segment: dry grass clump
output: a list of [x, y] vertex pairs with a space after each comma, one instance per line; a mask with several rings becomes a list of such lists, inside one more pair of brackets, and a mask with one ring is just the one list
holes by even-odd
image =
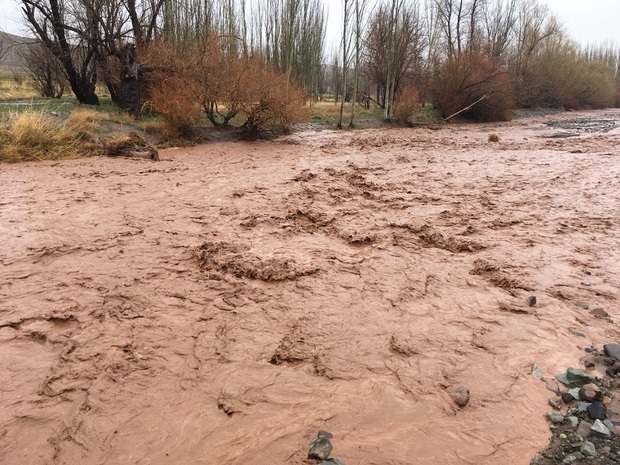
[[28, 111], [10, 119], [7, 125], [0, 130], [0, 161], [8, 162], [27, 161], [67, 158], [75, 158], [92, 154], [96, 147], [93, 138], [87, 130], [87, 125], [81, 117], [77, 117], [72, 124], [65, 122], [60, 122], [48, 116], [45, 112]]
[[498, 134], [494, 133], [490, 133], [488, 136], [488, 141], [492, 143], [496, 143], [499, 142], [499, 138]]
[[161, 134], [164, 132], [165, 128], [165, 123], [160, 121], [148, 121], [142, 123], [142, 127], [145, 133], [148, 134]]

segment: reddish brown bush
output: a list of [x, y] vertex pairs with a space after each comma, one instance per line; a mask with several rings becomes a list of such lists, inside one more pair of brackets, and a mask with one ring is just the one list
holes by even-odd
[[194, 46], [184, 53], [158, 49], [151, 53], [151, 68], [156, 69], [150, 88], [150, 102], [153, 109], [164, 117], [169, 126], [183, 134], [194, 124], [201, 109], [214, 126], [234, 124], [245, 128], [254, 135], [287, 131], [290, 124], [297, 119], [304, 95], [296, 83], [268, 67], [261, 58], [246, 58], [238, 54], [226, 39], [212, 38]]
[[397, 93], [394, 105], [394, 114], [397, 121], [401, 124], [411, 124], [420, 108], [420, 93], [416, 87], [411, 84], [406, 84]]
[[463, 111], [458, 116], [477, 121], [502, 121], [510, 119], [514, 103], [513, 92], [509, 76], [499, 65], [492, 60], [479, 53], [465, 53], [454, 58], [448, 59], [437, 68], [431, 88], [432, 96], [443, 117], [448, 118], [458, 112]]
[[144, 54], [145, 61], [153, 71], [149, 74], [146, 103], [155, 113], [162, 116], [165, 122], [164, 135], [168, 137], [187, 137], [192, 135], [197, 121], [201, 112], [201, 108], [197, 102], [196, 85], [191, 74], [191, 68], [188, 64], [186, 57], [161, 44], [151, 46]]

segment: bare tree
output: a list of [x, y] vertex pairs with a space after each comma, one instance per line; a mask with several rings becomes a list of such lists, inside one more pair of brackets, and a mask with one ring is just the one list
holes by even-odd
[[350, 120], [349, 124], [349, 128], [354, 128], [354, 122], [357, 98], [360, 86], [360, 73], [362, 53], [362, 42], [365, 31], [366, 21], [366, 13], [368, 6], [368, 0], [354, 0], [353, 16], [354, 20], [353, 28], [354, 46], [354, 75], [353, 82], [352, 103]]
[[[349, 23], [351, 12], [351, 4], [353, 0], [342, 0], [343, 4], [343, 17], [341, 43], [342, 63], [342, 69], [341, 76], [343, 93], [346, 93], [348, 74], [348, 70], [350, 58], [350, 47], [351, 43], [350, 36]], [[346, 101], [344, 94], [340, 104], [339, 117], [337, 125], [338, 129], [342, 129], [342, 127], [345, 99]]]
[[48, 48], [39, 42], [28, 44], [22, 53], [22, 57], [28, 69], [28, 74], [33, 83], [34, 88], [44, 97], [60, 99], [63, 96], [66, 84], [66, 80], [62, 65], [56, 56], [53, 55]]
[[384, 110], [385, 118], [391, 118], [393, 114], [393, 102], [401, 81], [406, 74], [415, 75], [421, 73], [423, 54], [427, 41], [424, 36], [424, 23], [421, 17], [418, 1], [391, 0], [388, 4], [384, 3], [379, 5], [371, 15], [366, 41], [367, 63], [367, 69], [369, 74], [375, 82], [377, 94], [376, 101]]
[[95, 92], [97, 77], [94, 59], [97, 49], [97, 42], [87, 33], [93, 29], [80, 27], [78, 19], [72, 13], [75, 9], [73, 4], [67, 4], [62, 0], [21, 0], [23, 13], [33, 31], [41, 41], [62, 64], [68, 81], [76, 97], [80, 103], [92, 105], [99, 105], [99, 100]]

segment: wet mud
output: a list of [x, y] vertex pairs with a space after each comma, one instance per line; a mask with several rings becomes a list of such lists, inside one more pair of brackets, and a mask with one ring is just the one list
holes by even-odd
[[[553, 376], [576, 364], [586, 347], [618, 342], [620, 272], [620, 151], [619, 110], [539, 116], [502, 124], [383, 130], [301, 132], [275, 142], [224, 142], [160, 152], [161, 161], [100, 158], [0, 166], [0, 462], [4, 464], [303, 464], [319, 429], [333, 433], [334, 455], [349, 464], [528, 464], [552, 436], [545, 416], [550, 391], [531, 372], [532, 363]], [[459, 408], [449, 395], [460, 387], [469, 391], [468, 405]], [[606, 121], [597, 130], [576, 130], [576, 121]], [[571, 138], [548, 137], [566, 131], [579, 133]], [[497, 143], [487, 142], [491, 132], [500, 136]], [[610, 318], [596, 317], [600, 307]]]

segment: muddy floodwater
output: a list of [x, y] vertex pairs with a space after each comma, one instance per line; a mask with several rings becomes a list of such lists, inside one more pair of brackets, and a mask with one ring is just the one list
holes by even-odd
[[[350, 465], [497, 464], [526, 465], [550, 439], [549, 425], [544, 417], [551, 392], [530, 371], [536, 363], [547, 379], [578, 363], [585, 347], [620, 341], [620, 147], [620, 110], [532, 116], [504, 124], [380, 130], [299, 132], [275, 142], [224, 142], [161, 151], [162, 161], [98, 158], [0, 166], [0, 464], [147, 464], [262, 465], [307, 463], [308, 447], [320, 429], [333, 433], [333, 456]], [[469, 404], [460, 409], [448, 394], [457, 386], [470, 390]], [[611, 318], [597, 318], [596, 308], [602, 308]], [[498, 143], [487, 142], [490, 132], [499, 135]]]

